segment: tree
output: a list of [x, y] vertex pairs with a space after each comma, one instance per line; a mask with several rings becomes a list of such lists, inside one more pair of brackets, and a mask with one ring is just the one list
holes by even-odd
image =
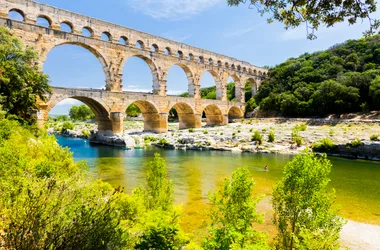
[[371, 97], [373, 101], [374, 105], [375, 108], [380, 109], [380, 76], [378, 76], [371, 82], [369, 94]]
[[95, 117], [94, 113], [92, 111], [89, 107], [84, 104], [79, 105], [81, 106], [72, 106], [70, 110], [69, 111], [69, 115], [72, 120], [81, 120], [94, 119]]
[[268, 249], [265, 243], [265, 234], [257, 232], [253, 228], [252, 223], [262, 222], [262, 217], [256, 213], [256, 205], [259, 200], [252, 198], [254, 184], [250, 177], [250, 172], [245, 166], [234, 171], [231, 179], [226, 178], [223, 182], [222, 188], [215, 193], [209, 195], [209, 199], [211, 203], [211, 208], [210, 217], [211, 223], [208, 229], [209, 234], [202, 245], [206, 249]]
[[25, 48], [19, 39], [11, 34], [9, 30], [3, 27], [0, 27], [0, 104], [7, 113], [7, 114], [16, 115], [20, 121], [21, 120], [31, 123], [33, 119], [30, 111], [37, 108], [37, 99], [46, 100], [45, 94], [49, 93], [51, 90], [49, 84], [49, 78], [38, 69], [38, 55], [34, 50], [29, 47]]
[[[307, 31], [307, 39], [316, 39], [314, 32], [322, 25], [326, 25], [327, 27], [331, 27], [338, 23], [343, 22], [347, 20], [350, 25], [355, 24], [360, 19], [369, 19], [369, 30], [364, 33], [368, 36], [375, 34], [379, 28], [380, 24], [379, 20], [371, 18], [371, 14], [375, 13], [377, 8], [375, 0], [340, 1], [318, 1], [290, 0], [275, 0], [271, 1], [261, 0], [249, 0], [248, 2], [251, 8], [256, 8], [261, 15], [269, 14], [268, 23], [272, 23], [275, 20], [284, 24], [285, 29], [294, 28], [299, 26], [303, 23], [306, 23]], [[235, 6], [246, 3], [246, 0], [227, 0], [228, 5]]]
[[285, 166], [283, 179], [277, 184], [273, 191], [273, 207], [275, 211], [274, 218], [274, 223], [278, 230], [278, 234], [275, 240], [277, 249], [339, 249], [339, 234], [344, 223], [343, 219], [338, 217], [338, 209], [334, 206], [335, 200], [335, 192], [327, 189], [327, 186], [330, 180], [328, 176], [331, 170], [331, 164], [325, 155], [319, 156], [307, 150], [302, 154], [297, 156]]
[[135, 104], [131, 104], [130, 107], [129, 105], [126, 111], [127, 116], [132, 117], [137, 117], [142, 113], [140, 109]]

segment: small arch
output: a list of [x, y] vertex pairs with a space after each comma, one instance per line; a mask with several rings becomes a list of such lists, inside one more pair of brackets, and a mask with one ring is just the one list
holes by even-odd
[[166, 47], [164, 51], [164, 54], [167, 55], [171, 55], [171, 49], [168, 47]]
[[263, 77], [266, 77], [267, 75], [267, 73], [265, 72], [263, 72]]
[[235, 65], [233, 63], [231, 66], [232, 71], [233, 70], [235, 70]]
[[245, 116], [244, 115], [244, 114], [240, 108], [236, 106], [233, 106], [229, 109], [228, 114], [228, 118], [229, 122], [233, 122], [234, 120], [239, 119]]
[[94, 32], [93, 31], [90, 27], [86, 26], [87, 27], [83, 27], [82, 30], [82, 36], [89, 37], [93, 37]]
[[145, 47], [144, 43], [142, 42], [144, 41], [138, 40], [136, 43], [135, 47], [140, 49], [144, 49]]
[[51, 27], [52, 22], [50, 18], [44, 15], [39, 15], [36, 20], [36, 25], [37, 25], [49, 28], [50, 27]]
[[106, 41], [112, 41], [112, 37], [110, 33], [108, 32], [103, 32], [101, 35], [101, 40]]
[[213, 60], [214, 59], [210, 58], [209, 57], [208, 62], [209, 65], [213, 65]]
[[183, 58], [183, 52], [179, 50], [177, 53], [177, 57], [181, 59]]
[[243, 67], [243, 73], [247, 73], [247, 71], [246, 67]]
[[72, 23], [68, 22], [69, 21], [65, 21], [61, 23], [60, 26], [60, 30], [68, 33], [72, 33], [74, 29], [73, 30], [73, 26]]
[[24, 12], [18, 9], [14, 9], [16, 8], [12, 9], [8, 12], [8, 18], [11, 19], [18, 21], [20, 21], [24, 22], [25, 20], [25, 16]]
[[204, 57], [203, 56], [199, 56], [198, 61], [200, 63], [204, 63]]
[[239, 64], [237, 67], [238, 72], [239, 71], [241, 71], [241, 66]]
[[228, 62], [227, 61], [225, 64], [225, 68], [227, 68], [228, 70], [229, 66]]
[[127, 45], [125, 46], [129, 45], [129, 42], [127, 37], [125, 36], [121, 36], [119, 39], [119, 44], [123, 45]]
[[254, 76], [255, 75], [257, 75], [257, 70], [255, 68], [253, 71]]
[[157, 44], [152, 44], [151, 48], [151, 52], [159, 52], [159, 48]]
[[218, 67], [222, 67], [222, 63], [219, 59], [217, 62]]
[[148, 101], [144, 100], [137, 100], [130, 104], [126, 110], [133, 104], [138, 107], [139, 110], [142, 114], [144, 122], [144, 132], [157, 132], [158, 130], [157, 126], [157, 122], [160, 118], [159, 111], [158, 113], [158, 108], [152, 103]]
[[208, 126], [212, 126], [223, 125], [224, 123], [224, 119], [221, 111], [218, 106], [214, 104], [207, 105], [203, 112], [205, 113], [207, 124]]
[[252, 74], [252, 69], [250, 67], [248, 70], [248, 74]]
[[258, 71], [258, 75], [261, 76], [262, 76], [262, 72], [260, 71]]
[[190, 61], [193, 61], [194, 60], [194, 56], [191, 52], [188, 57], [189, 62]]

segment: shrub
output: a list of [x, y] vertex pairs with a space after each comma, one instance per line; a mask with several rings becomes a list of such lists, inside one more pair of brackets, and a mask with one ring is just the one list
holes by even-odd
[[171, 144], [166, 140], [167, 139], [162, 138], [160, 140], [159, 138], [158, 144], [164, 146]]
[[272, 130], [268, 135], [268, 142], [274, 142], [275, 140], [275, 134]]
[[293, 129], [293, 130], [302, 131], [306, 131], [307, 129], [307, 125], [303, 123], [304, 124], [296, 125], [295, 126]]
[[295, 137], [294, 141], [298, 147], [302, 146], [303, 142], [303, 138], [299, 136], [297, 137]]
[[196, 131], [192, 128], [191, 128], [187, 131], [190, 133], [192, 133]]
[[157, 138], [153, 136], [145, 136], [144, 138], [144, 142], [145, 144], [149, 144], [149, 143], [157, 141]]
[[91, 136], [91, 132], [87, 130], [82, 130], [83, 137], [84, 135], [87, 139], [88, 138]]
[[259, 142], [261, 145], [262, 143], [262, 136], [258, 130], [256, 130], [252, 136], [251, 139], [252, 141]]
[[73, 130], [74, 128], [74, 124], [70, 122], [64, 122], [62, 126], [62, 130], [61, 131], [63, 132], [69, 130]]
[[380, 136], [379, 134], [375, 134], [377, 135], [371, 135], [370, 138], [371, 141], [378, 141]]
[[355, 139], [351, 141], [352, 142], [346, 144], [346, 147], [351, 148], [357, 148], [363, 145], [363, 142], [358, 138]]
[[330, 129], [329, 134], [331, 136], [335, 134], [334, 130]]
[[203, 132], [204, 134], [208, 134], [209, 133], [207, 129], [205, 130], [203, 130]]
[[333, 152], [337, 149], [337, 145], [329, 138], [324, 138], [317, 142], [316, 142], [312, 145], [312, 149], [316, 152], [322, 152], [324, 153]]

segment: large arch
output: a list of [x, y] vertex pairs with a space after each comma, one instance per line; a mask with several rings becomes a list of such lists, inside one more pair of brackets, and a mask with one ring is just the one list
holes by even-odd
[[[202, 89], [213, 87], [215, 86], [215, 95], [210, 93], [207, 96], [201, 98], [208, 99], [214, 99], [221, 100], [223, 95], [222, 89], [222, 85], [220, 80], [219, 79], [217, 72], [212, 70], [205, 70], [202, 75], [200, 84]], [[213, 83], [215, 84], [211, 84], [211, 81], [215, 82]]]
[[205, 113], [208, 127], [209, 126], [217, 126], [224, 125], [227, 123], [224, 118], [223, 114], [221, 110], [217, 105], [213, 104], [210, 104], [205, 107], [203, 112]]
[[[157, 71], [157, 68], [155, 64], [151, 59], [139, 54], [134, 54], [126, 57], [122, 63], [122, 67], [123, 81], [125, 86], [124, 90], [134, 92], [155, 92], [155, 90], [159, 89], [159, 79]], [[151, 78], [141, 73], [141, 71], [145, 71], [142, 65], [143, 65], [147, 65], [149, 69], [151, 74]], [[128, 72], [129, 68], [127, 67], [132, 67], [132, 72]], [[139, 61], [133, 61], [138, 57]], [[131, 65], [127, 65], [130, 60]], [[152, 88], [152, 82], [153, 84], [153, 91]], [[144, 82], [138, 82], [142, 80]], [[144, 62], [143, 64], [140, 62]]]
[[178, 102], [171, 107], [175, 109], [178, 115], [179, 127], [179, 129], [198, 128], [202, 127], [201, 126], [201, 118], [202, 117], [195, 115], [194, 109], [188, 104], [184, 102]]
[[139, 108], [142, 113], [144, 120], [144, 132], [153, 132], [158, 133], [167, 132], [167, 113], [166, 116], [163, 114], [159, 114], [159, 110], [155, 104], [149, 101], [145, 100], [138, 100], [128, 104], [134, 104]]
[[[170, 95], [177, 95], [182, 94], [187, 92], [189, 97], [190, 96], [194, 96], [194, 91], [195, 89], [194, 84], [193, 73], [191, 69], [186, 65], [181, 63], [175, 63], [170, 67], [166, 76], [166, 84], [167, 94]], [[173, 83], [175, 83], [175, 85], [180, 85], [175, 88]], [[185, 80], [183, 76], [185, 76], [187, 80]]]
[[91, 46], [90, 45], [79, 42], [66, 41], [64, 42], [58, 43], [53, 46], [48, 50], [45, 51], [43, 59], [43, 67], [51, 51], [58, 47], [66, 45], [71, 45], [78, 46], [85, 49], [95, 56], [100, 63], [105, 76], [105, 86], [106, 90], [110, 90], [112, 89], [111, 82], [111, 74], [109, 70], [108, 64], [106, 60], [102, 54], [96, 49]]
[[[257, 93], [258, 89], [257, 83], [255, 79], [251, 78], [248, 78], [244, 84], [246, 85], [243, 87], [247, 88], [247, 84], [250, 87], [251, 91], [250, 97], [255, 97], [253, 96]], [[251, 98], [247, 98], [250, 96], [245, 95], [245, 101], [247, 101]]]
[[231, 120], [243, 118], [244, 117], [244, 113], [243, 112], [240, 108], [236, 106], [232, 106], [229, 110], [228, 113], [228, 117], [230, 123]]
[[112, 117], [110, 117], [110, 113], [108, 111], [106, 105], [95, 99], [90, 97], [84, 96], [68, 95], [64, 95], [54, 96], [54, 95], [47, 104], [47, 107], [45, 111], [45, 116], [46, 114], [45, 121], [49, 113], [53, 108], [55, 106], [60, 102], [66, 99], [71, 98], [79, 101], [87, 105], [92, 111], [95, 115], [95, 118], [98, 124], [98, 131], [103, 134], [107, 135], [111, 135], [115, 133], [121, 133], [122, 128], [120, 128], [120, 124], [117, 124], [117, 121], [112, 122]]
[[231, 90], [230, 91], [234, 92], [226, 99], [230, 101], [233, 100], [234, 100], [238, 102], [244, 101], [244, 91], [242, 88], [240, 78], [235, 74], [229, 74], [228, 81], [227, 79], [227, 84], [232, 82], [233, 84], [233, 86]]

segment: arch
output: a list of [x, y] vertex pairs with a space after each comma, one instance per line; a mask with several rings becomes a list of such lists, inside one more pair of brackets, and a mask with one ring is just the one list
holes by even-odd
[[258, 71], [258, 75], [261, 76], [262, 76], [262, 72], [260, 71]]
[[71, 95], [59, 95], [58, 97], [53, 94], [53, 96], [49, 102], [47, 103], [48, 107], [46, 111], [46, 116], [50, 112], [52, 108], [58, 104], [60, 102], [66, 99], [71, 98], [79, 101], [82, 102], [88, 106], [92, 111], [95, 115], [95, 118], [98, 124], [98, 131], [102, 133], [111, 134], [114, 132], [113, 124], [106, 106], [102, 103], [95, 99], [87, 96]]
[[165, 47], [164, 52], [164, 54], [169, 55], [173, 54], [172, 53], [170, 48], [169, 47]]
[[107, 83], [110, 82], [111, 77], [110, 72], [108, 69], [108, 64], [103, 55], [94, 48], [87, 44], [79, 42], [75, 42], [65, 41], [65, 42], [57, 44], [52, 48], [48, 51], [46, 51], [46, 56], [55, 48], [64, 45], [75, 45], [83, 48], [87, 50], [91, 53], [97, 58], [100, 63], [102, 68], [105, 75], [105, 79]]
[[104, 32], [102, 32], [101, 37], [102, 40], [105, 41], [110, 41], [110, 42], [112, 41], [112, 37], [110, 33], [106, 31]]
[[[152, 83], [153, 81], [153, 93], [157, 89], [159, 89], [158, 75], [157, 68], [154, 62], [149, 58], [139, 54], [135, 54], [123, 59], [125, 60], [121, 63], [122, 67], [122, 74], [124, 78], [123, 81], [125, 87], [126, 87], [125, 91], [140, 92], [151, 92]], [[133, 68], [137, 66], [141, 68], [138, 69], [145, 70], [140, 67], [147, 67], [144, 65], [148, 65], [148, 69], [145, 69], [146, 73], [149, 69], [150, 70], [152, 78], [146, 78], [146, 74], [136, 74]], [[129, 68], [125, 66], [130, 58], [138, 58], [143, 61], [142, 66], [140, 62], [132, 60], [132, 67], [133, 71], [124, 72]]]
[[[174, 63], [169, 69], [167, 73], [166, 79], [167, 81], [167, 90], [169, 95], [171, 90], [173, 90], [177, 93], [174, 93], [177, 95], [182, 94], [187, 92], [189, 97], [190, 96], [194, 96], [194, 90], [195, 86], [194, 85], [193, 74], [190, 68], [184, 64], [180, 63]], [[178, 68], [182, 69], [180, 73], [178, 70], [175, 70], [175, 77], [176, 82], [174, 82], [173, 75], [170, 73], [174, 66], [178, 66]], [[183, 75], [183, 71], [185, 73], [186, 81], [183, 83], [178, 81], [182, 78], [184, 81]], [[177, 88], [174, 90], [174, 86]], [[182, 77], [181, 78], [181, 73], [182, 73]]]
[[228, 116], [229, 122], [233, 121], [233, 120], [242, 118], [244, 115], [244, 114], [240, 108], [236, 106], [232, 106], [229, 110], [228, 112]]
[[[200, 80], [201, 90], [201, 98], [206, 99], [218, 99], [218, 100], [222, 99], [222, 94], [223, 96], [222, 89], [222, 85], [218, 75], [216, 71], [212, 70], [207, 70], [203, 72], [203, 73]], [[215, 93], [214, 91], [210, 91], [212, 87], [215, 87]], [[206, 96], [206, 92], [208, 92], [207, 94]], [[210, 83], [213, 82], [212, 84]]]
[[229, 94], [227, 94], [227, 100], [230, 101], [236, 101], [240, 102], [245, 100], [243, 98], [244, 93], [242, 93], [242, 86], [239, 84], [241, 84], [240, 79], [236, 74], [230, 74], [227, 81], [228, 86], [227, 87]]
[[214, 104], [210, 104], [204, 108], [203, 112], [204, 112], [206, 116], [207, 124], [209, 126], [223, 125], [227, 123], [224, 120], [224, 118], [222, 112], [218, 106]]
[[225, 64], [225, 68], [229, 68], [229, 65], [227, 61]]
[[241, 71], [241, 66], [239, 64], [237, 67], [237, 71]]
[[213, 65], [213, 60], [214, 59], [210, 58], [209, 57], [208, 62], [209, 65]]
[[149, 101], [145, 100], [138, 100], [133, 102], [130, 104], [135, 104], [140, 110], [142, 114], [144, 121], [144, 132], [167, 132], [167, 120], [163, 122], [158, 111], [158, 109], [155, 104]]
[[50, 27], [52, 26], [52, 22], [51, 18], [47, 17], [49, 16], [43, 15], [38, 15], [36, 21], [36, 25], [37, 25], [45, 27]]
[[235, 65], [233, 63], [231, 66], [232, 71], [233, 70], [235, 70]]
[[255, 75], [257, 75], [257, 70], [255, 68], [253, 71], [254, 76]]
[[61, 22], [60, 26], [60, 30], [65, 32], [72, 33], [74, 29], [73, 26], [73, 24], [72, 23], [67, 21], [62, 21], [64, 22]]
[[193, 61], [194, 59], [194, 55], [191, 53], [189, 53], [188, 59], [189, 61]]
[[24, 22], [25, 20], [25, 13], [19, 9], [14, 8], [10, 10], [9, 10], [8, 14], [8, 18], [18, 21], [20, 21]]
[[127, 37], [125, 36], [121, 36], [119, 39], [119, 44], [126, 45], [126, 46], [129, 45], [129, 41]]
[[183, 52], [179, 50], [177, 53], [177, 57], [181, 59], [183, 58]]
[[157, 44], [152, 44], [151, 48], [151, 52], [159, 52], [159, 48]]
[[244, 84], [245, 84], [245, 101], [247, 101], [257, 93], [258, 89], [257, 83], [255, 79], [253, 78], [248, 78]]
[[204, 57], [203, 56], [199, 56], [198, 61], [200, 63], [204, 63]]
[[137, 40], [136, 43], [135, 47], [140, 49], [144, 49], [145, 47], [144, 42], [140, 40]]
[[222, 63], [219, 59], [217, 62], [218, 67], [222, 67]]
[[243, 73], [247, 73], [247, 71], [246, 67], [243, 67]]
[[82, 28], [82, 36], [89, 37], [93, 37], [94, 35], [94, 31], [92, 30], [93, 29], [87, 26], [86, 26]]
[[176, 112], [178, 116], [179, 128], [180, 129], [196, 128], [200, 128], [201, 126], [201, 119], [195, 115], [194, 109], [188, 104], [184, 102], [179, 102], [175, 104], [174, 104], [171, 109], [175, 109]]

